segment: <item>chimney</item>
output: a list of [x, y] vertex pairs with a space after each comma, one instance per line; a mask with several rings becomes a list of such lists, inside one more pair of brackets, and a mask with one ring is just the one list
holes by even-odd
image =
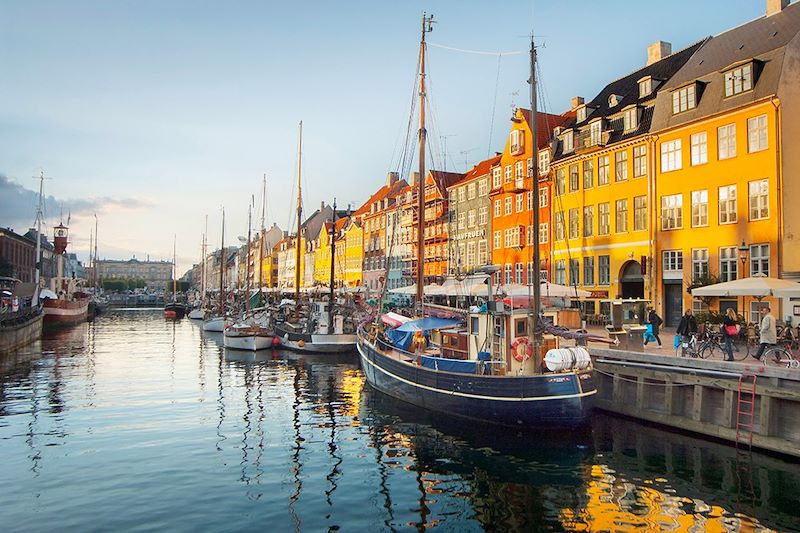
[[778, 13], [779, 13], [789, 5], [789, 0], [766, 0], [766, 16], [769, 17]]
[[671, 43], [665, 42], [659, 40], [650, 45], [647, 49], [647, 61], [646, 65], [649, 66], [672, 54], [672, 47]]
[[325, 205], [324, 201], [321, 201], [320, 207], [320, 211], [323, 211], [325, 209]]
[[399, 176], [397, 172], [388, 172], [387, 177], [387, 186], [391, 186], [398, 182]]
[[572, 98], [571, 103], [571, 110], [573, 111], [579, 107], [580, 106], [584, 104], [584, 98], [580, 96], [576, 96]]
[[413, 185], [418, 185], [419, 179], [419, 172], [412, 172], [411, 177], [412, 186]]

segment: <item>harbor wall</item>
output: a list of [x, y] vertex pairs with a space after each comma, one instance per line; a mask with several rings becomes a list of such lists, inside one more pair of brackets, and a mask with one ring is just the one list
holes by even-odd
[[25, 323], [17, 325], [0, 327], [0, 353], [3, 353], [15, 350], [40, 339], [42, 333], [43, 315], [41, 313], [33, 319]]
[[[740, 407], [740, 376], [756, 376], [754, 414], [752, 424], [752, 446], [800, 458], [800, 370], [743, 362], [729, 362], [675, 357], [592, 347], [590, 351], [595, 369], [595, 380], [598, 390], [595, 406], [603, 410], [732, 442], [737, 440], [737, 412]], [[750, 430], [746, 428], [739, 432], [739, 442], [750, 443]], [[748, 390], [751, 379], [743, 387]], [[748, 406], [742, 403], [741, 408], [747, 410]], [[749, 423], [749, 418], [741, 417], [744, 421]], [[750, 397], [746, 394], [742, 398], [746, 400]]]

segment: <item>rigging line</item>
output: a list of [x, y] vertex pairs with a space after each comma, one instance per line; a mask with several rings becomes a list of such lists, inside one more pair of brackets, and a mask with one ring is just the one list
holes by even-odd
[[501, 65], [502, 55], [498, 55], [497, 59], [497, 68], [495, 84], [495, 88], [491, 114], [490, 121], [489, 135], [487, 151], [487, 158], [491, 157], [492, 146], [494, 121], [496, 113], [496, 108], [497, 96], [499, 88], [499, 82], [501, 69]]
[[[406, 129], [405, 139], [402, 152], [398, 156], [397, 164], [392, 166], [397, 169], [401, 168], [408, 156], [408, 147], [413, 134], [413, 121], [417, 98], [417, 80], [420, 67], [419, 59], [418, 57], [414, 79], [412, 85], [409, 117], [407, 122]], [[393, 154], [392, 160], [394, 160], [394, 156]]]
[[523, 51], [486, 51], [466, 49], [444, 45], [436, 43], [431, 42], [427, 42], [426, 44], [434, 47], [458, 52], [474, 54], [479, 55], [496, 56], [511, 55], [520, 55], [527, 52]]

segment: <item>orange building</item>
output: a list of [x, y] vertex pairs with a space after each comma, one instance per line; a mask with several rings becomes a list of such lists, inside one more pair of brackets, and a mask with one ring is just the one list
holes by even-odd
[[[496, 276], [500, 282], [526, 284], [535, 277], [531, 244], [534, 240], [532, 214], [534, 188], [530, 174], [532, 159], [532, 135], [530, 110], [518, 108], [512, 119], [511, 130], [499, 163], [492, 167], [490, 201], [492, 263], [501, 269]], [[562, 125], [571, 116], [539, 113], [537, 117], [537, 142], [540, 152], [539, 167], [544, 173], [540, 175], [538, 188], [540, 211], [539, 238], [542, 261], [539, 270], [548, 271], [547, 259], [550, 249], [550, 226], [549, 142], [554, 128]]]
[[[464, 178], [465, 174], [431, 170], [425, 175], [424, 190], [424, 206], [424, 240], [425, 244], [424, 257], [424, 269], [425, 283], [442, 282], [447, 273], [448, 263], [448, 242], [449, 238], [448, 223], [449, 214], [448, 209], [448, 197], [447, 188]], [[412, 195], [415, 206], [417, 191], [415, 187]], [[416, 264], [412, 262], [412, 271], [416, 274]], [[415, 243], [413, 257], [417, 257]], [[414, 213], [414, 223], [416, 223], [416, 213]]]

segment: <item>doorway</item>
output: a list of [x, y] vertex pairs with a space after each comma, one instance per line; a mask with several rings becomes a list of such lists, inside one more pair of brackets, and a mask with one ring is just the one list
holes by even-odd
[[620, 274], [620, 294], [623, 299], [644, 299], [644, 277], [643, 277], [640, 263], [636, 261], [628, 261], [622, 266]]
[[683, 292], [682, 294], [683, 287], [679, 279], [677, 283], [664, 283], [664, 322], [666, 326], [673, 327], [677, 327], [683, 313]]

